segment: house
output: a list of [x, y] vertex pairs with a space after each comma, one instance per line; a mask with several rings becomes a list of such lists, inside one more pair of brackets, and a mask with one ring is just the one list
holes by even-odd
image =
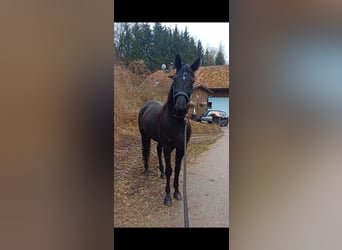
[[209, 89], [203, 85], [199, 84], [194, 84], [193, 88], [193, 92], [191, 96], [190, 103], [190, 108], [189, 113], [195, 115], [199, 116], [203, 114], [208, 108], [208, 98], [212, 97], [214, 95], [214, 91], [210, 89]]
[[[198, 88], [197, 92], [202, 92], [202, 98], [198, 104], [197, 99], [197, 94], [195, 94], [196, 89], [194, 85], [194, 90], [193, 94], [191, 98], [192, 104], [196, 103], [201, 107], [200, 111], [205, 111], [208, 109], [217, 109], [225, 111], [229, 114], [229, 65], [217, 65], [219, 66], [214, 66], [200, 67], [196, 73], [196, 81]], [[204, 112], [198, 113], [196, 114], [201, 114]], [[207, 99], [205, 101], [205, 95]]]

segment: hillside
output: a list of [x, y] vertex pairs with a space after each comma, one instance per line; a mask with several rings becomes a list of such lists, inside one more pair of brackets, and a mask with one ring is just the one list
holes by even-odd
[[[218, 66], [212, 66], [200, 67], [195, 73], [195, 84], [200, 84], [209, 88], [229, 88], [229, 65], [220, 65]], [[168, 91], [171, 81], [169, 77], [170, 76], [174, 75], [175, 71], [174, 70], [170, 72], [166, 70], [159, 70], [147, 76], [144, 82], [147, 85], [156, 87], [156, 88]]]

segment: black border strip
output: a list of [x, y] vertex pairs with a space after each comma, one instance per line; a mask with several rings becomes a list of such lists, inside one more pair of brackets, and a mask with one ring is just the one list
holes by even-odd
[[196, 245], [201, 249], [206, 246], [210, 246], [210, 249], [229, 249], [229, 228], [114, 228], [114, 250], [134, 249], [138, 246], [141, 249], [163, 249], [165, 246], [169, 249], [174, 247], [177, 249], [188, 248], [193, 250]]
[[114, 0], [114, 21], [117, 22], [229, 22], [229, 1], [220, 1], [216, 0], [208, 2], [203, 2], [192, 0], [183, 1], [179, 0], [173, 1], [160, 1], [160, 4], [155, 4], [159, 1], [140, 1]]

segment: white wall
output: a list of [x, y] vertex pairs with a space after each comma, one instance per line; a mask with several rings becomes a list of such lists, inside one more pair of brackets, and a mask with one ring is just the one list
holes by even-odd
[[229, 98], [227, 97], [208, 97], [208, 102], [211, 102], [212, 104], [212, 108], [210, 109], [216, 109], [224, 111], [229, 115]]

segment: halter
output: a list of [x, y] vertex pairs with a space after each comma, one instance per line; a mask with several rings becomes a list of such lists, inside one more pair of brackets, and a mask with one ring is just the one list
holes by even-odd
[[188, 103], [190, 99], [190, 98], [187, 93], [186, 93], [182, 91], [178, 92], [175, 94], [174, 93], [174, 89], [173, 92], [173, 98], [175, 103], [177, 97], [180, 96], [184, 96], [186, 99]]
[[[175, 102], [177, 97], [179, 96], [183, 96], [185, 97], [187, 102], [189, 102], [190, 98], [190, 97], [187, 93], [183, 91], [180, 91], [176, 93], [175, 94], [174, 85], [172, 85], [173, 91], [173, 102]], [[183, 79], [185, 79], [186, 74], [187, 73], [183, 74]], [[174, 84], [174, 80], [173, 83], [171, 84]]]

